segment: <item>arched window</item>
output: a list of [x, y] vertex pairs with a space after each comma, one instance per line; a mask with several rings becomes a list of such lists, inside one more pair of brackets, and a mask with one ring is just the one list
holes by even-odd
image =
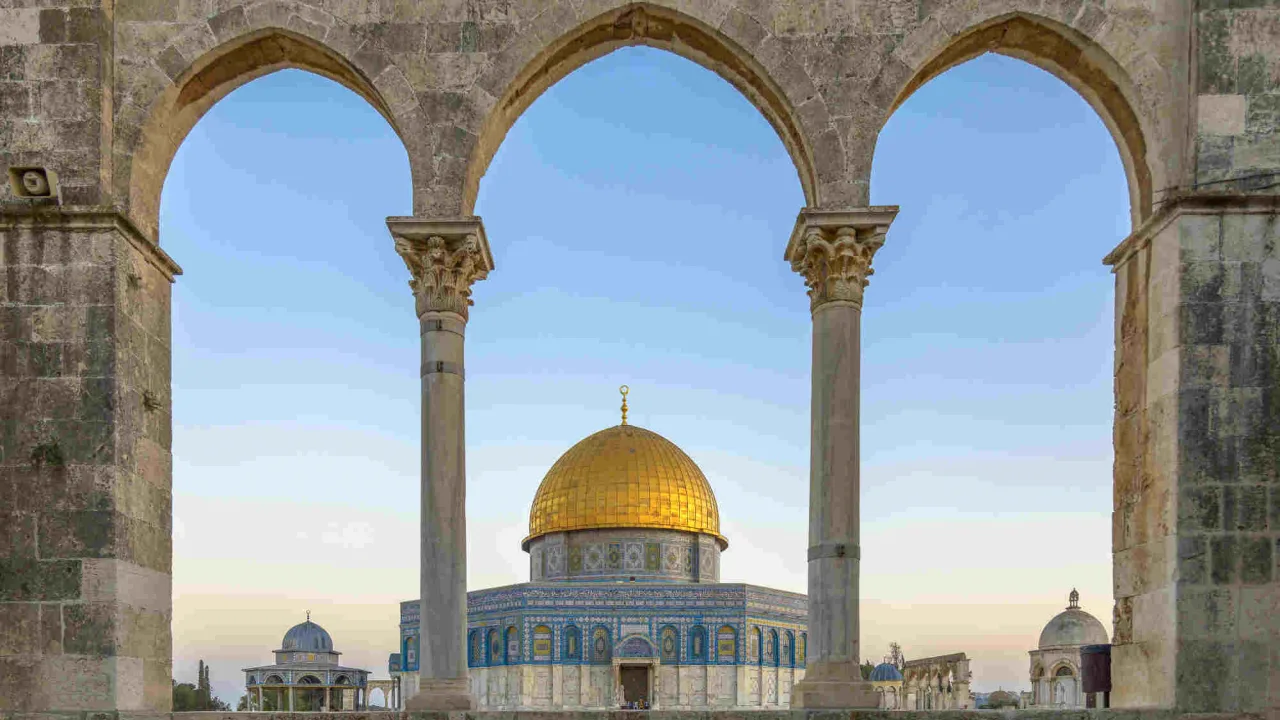
[[418, 638], [415, 636], [411, 636], [405, 640], [405, 656], [408, 669], [417, 669], [417, 648]]
[[501, 635], [497, 629], [490, 629], [488, 634], [489, 656], [489, 664], [494, 666], [503, 664], [503, 647], [501, 639]]
[[472, 667], [478, 667], [483, 665], [484, 655], [484, 649], [481, 632], [478, 630], [471, 630], [468, 635], [469, 657], [469, 665]]
[[660, 658], [662, 663], [667, 664], [679, 663], [679, 639], [678, 632], [674, 626], [665, 626], [660, 633]]
[[1066, 665], [1063, 665], [1057, 669], [1055, 673], [1055, 677], [1073, 677], [1074, 675], [1072, 668]]
[[690, 641], [689, 656], [692, 661], [705, 662], [707, 659], [707, 635], [705, 627], [696, 624], [690, 631]]
[[533, 630], [533, 660], [536, 662], [550, 662], [552, 658], [552, 633], [551, 628], [545, 625], [538, 625]]
[[591, 662], [597, 664], [607, 664], [611, 662], [611, 650], [610, 635], [608, 629], [602, 626], [598, 626], [592, 631]]
[[736, 661], [736, 651], [737, 647], [736, 638], [736, 631], [732, 626], [724, 625], [719, 628], [717, 635], [717, 661], [723, 663], [731, 663]]
[[766, 650], [766, 662], [776, 667], [779, 666], [779, 635], [777, 629], [771, 629], [769, 634], [768, 643]]
[[506, 664], [518, 664], [521, 660], [521, 654], [519, 630], [514, 626], [509, 626], [506, 631]]
[[747, 658], [748, 663], [757, 664], [761, 663], [763, 646], [761, 629], [757, 626], [753, 626], [750, 630]]
[[802, 632], [797, 640], [795, 653], [796, 657], [796, 666], [800, 667], [804, 667], [807, 659], [806, 653], [807, 651], [807, 633]]
[[581, 642], [581, 636], [580, 631], [576, 626], [570, 625], [564, 629], [564, 641], [563, 656], [565, 660], [580, 661], [582, 657]]
[[782, 641], [783, 642], [780, 663], [791, 668], [795, 665], [795, 656], [794, 652], [795, 642], [795, 637], [793, 631], [788, 630], [784, 633]]

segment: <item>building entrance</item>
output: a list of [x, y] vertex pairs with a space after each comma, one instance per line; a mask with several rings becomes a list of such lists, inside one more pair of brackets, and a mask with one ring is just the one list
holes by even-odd
[[640, 666], [636, 665], [628, 666], [620, 666], [620, 678], [622, 686], [624, 703], [628, 705], [634, 703], [639, 707], [647, 707], [649, 703], [649, 676], [650, 668], [646, 665]]

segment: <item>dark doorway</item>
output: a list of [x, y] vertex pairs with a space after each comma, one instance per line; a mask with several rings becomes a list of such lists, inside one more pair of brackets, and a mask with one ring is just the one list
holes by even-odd
[[624, 702], [628, 704], [634, 703], [639, 707], [645, 707], [648, 701], [649, 673], [649, 666], [620, 666], [620, 676], [623, 690]]

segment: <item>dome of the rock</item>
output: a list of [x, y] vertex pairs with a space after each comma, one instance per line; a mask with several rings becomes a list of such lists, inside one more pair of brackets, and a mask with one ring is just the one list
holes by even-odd
[[672, 442], [649, 430], [628, 424], [623, 424], [602, 430], [580, 441], [561, 456], [546, 474], [535, 496], [530, 513], [529, 534], [523, 543], [526, 549], [534, 538], [557, 532], [613, 528], [648, 528], [683, 531], [714, 536], [723, 550], [728, 541], [720, 535], [718, 506], [708, 480], [691, 458]]

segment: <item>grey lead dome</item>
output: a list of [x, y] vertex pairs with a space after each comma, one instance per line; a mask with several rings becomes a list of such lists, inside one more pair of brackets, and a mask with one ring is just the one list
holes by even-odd
[[316, 651], [333, 652], [333, 642], [329, 633], [320, 626], [308, 620], [289, 629], [282, 641], [281, 650]]
[[1077, 607], [1072, 607], [1061, 612], [1046, 624], [1039, 638], [1039, 648], [1044, 649], [1054, 647], [1105, 644], [1110, 643], [1107, 631], [1099, 620], [1087, 612]]

